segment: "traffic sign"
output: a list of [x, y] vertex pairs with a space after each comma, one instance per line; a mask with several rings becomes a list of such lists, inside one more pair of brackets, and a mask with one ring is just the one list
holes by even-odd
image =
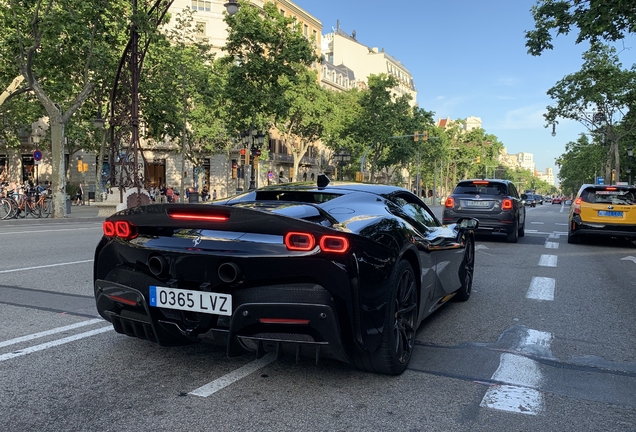
[[260, 149], [256, 149], [255, 154], [257, 156], [261, 156], [262, 153]]
[[596, 178], [596, 184], [601, 185], [605, 184], [604, 183], [604, 177], [598, 176]]
[[35, 161], [40, 161], [42, 158], [42, 152], [39, 150], [35, 150], [33, 153], [33, 157]]
[[268, 177], [271, 181], [274, 177], [274, 175], [272, 171], [268, 171]]

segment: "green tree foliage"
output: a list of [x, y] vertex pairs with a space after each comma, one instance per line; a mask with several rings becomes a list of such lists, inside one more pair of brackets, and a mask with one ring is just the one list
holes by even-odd
[[295, 80], [295, 84], [283, 82], [288, 78], [282, 77], [283, 85], [286, 89], [285, 96], [285, 104], [289, 107], [285, 116], [280, 115], [275, 117], [274, 125], [281, 135], [283, 143], [294, 157], [293, 172], [297, 174], [300, 162], [307, 152], [309, 147], [313, 145], [324, 135], [327, 121], [330, 117], [333, 106], [327, 95], [328, 91], [320, 87], [315, 71], [301, 70]]
[[[124, 19], [127, 2], [110, 1], [82, 2], [67, 0], [29, 2], [13, 0], [0, 3], [0, 74], [3, 80], [2, 85], [6, 87], [20, 74], [24, 79], [22, 83], [25, 97], [38, 100], [42, 110], [33, 109], [26, 111], [35, 115], [31, 122], [46, 114], [50, 130], [52, 165], [53, 217], [63, 217], [65, 213], [65, 173], [63, 168], [65, 127], [99, 82], [108, 77], [108, 70], [114, 70], [113, 51], [118, 48], [126, 23]], [[9, 107], [14, 124], [25, 122], [24, 113], [18, 113], [15, 107]]]
[[410, 97], [406, 95], [397, 97], [390, 91], [398, 84], [396, 78], [385, 74], [368, 76], [368, 89], [362, 92], [360, 99], [360, 110], [349, 126], [347, 132], [357, 141], [357, 146], [353, 149], [356, 157], [369, 158], [370, 166], [370, 182], [374, 181], [376, 168], [383, 169], [389, 168], [392, 164], [391, 148], [395, 145], [395, 141], [392, 137], [409, 134], [413, 132], [410, 127], [409, 118], [412, 114], [412, 110], [409, 104]]
[[556, 123], [558, 118], [570, 119], [579, 122], [592, 132], [601, 133], [609, 145], [604, 175], [608, 178], [611, 170], [615, 169], [618, 177], [620, 177], [620, 140], [636, 129], [636, 120], [632, 117], [624, 117], [636, 101], [636, 65], [629, 70], [624, 70], [616, 55], [616, 49], [594, 42], [590, 49], [584, 55], [584, 63], [580, 71], [566, 76], [546, 92], [556, 103], [548, 107], [545, 117], [548, 124]]
[[594, 141], [589, 140], [587, 135], [582, 134], [577, 141], [566, 143], [566, 152], [556, 159], [556, 163], [560, 170], [558, 175], [563, 193], [567, 195], [574, 195], [583, 183], [595, 183], [595, 177], [602, 173], [604, 165], [604, 157], [605, 151], [602, 145], [602, 138], [597, 136]]
[[274, 2], [266, 2], [262, 9], [250, 6], [247, 1], [242, 1], [239, 11], [234, 16], [227, 15], [228, 35], [224, 50], [229, 54], [221, 59], [227, 68], [227, 81], [224, 94], [231, 116], [227, 119], [231, 129], [237, 134], [254, 126], [265, 128], [273, 123], [274, 118], [287, 118], [290, 107], [286, 91], [289, 87], [297, 84], [305, 69], [318, 60], [311, 42], [304, 37], [294, 19], [282, 16]]
[[636, 17], [633, 0], [612, 0], [608, 1], [586, 0], [538, 0], [536, 5], [531, 9], [535, 24], [534, 30], [526, 31], [526, 44], [529, 54], [537, 56], [542, 54], [546, 50], [553, 49], [553, 34], [557, 36], [577, 32], [576, 44], [586, 41], [594, 42], [599, 41], [611, 42], [623, 39], [634, 32], [636, 28]]

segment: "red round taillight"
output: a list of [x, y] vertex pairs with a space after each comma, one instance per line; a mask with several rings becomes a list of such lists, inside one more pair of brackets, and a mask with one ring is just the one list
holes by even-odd
[[314, 236], [308, 233], [291, 232], [286, 234], [284, 241], [286, 246], [288, 250], [304, 251], [308, 251], [312, 250], [315, 246], [315, 241]]
[[448, 197], [445, 202], [445, 207], [448, 208], [453, 208], [454, 206], [454, 198], [450, 197]]
[[115, 236], [115, 224], [111, 221], [104, 221], [103, 226], [103, 232], [105, 236], [111, 237]]
[[502, 210], [512, 210], [513, 208], [513, 201], [510, 199], [504, 199], [502, 202]]
[[339, 253], [343, 253], [347, 251], [349, 247], [349, 242], [347, 238], [339, 236], [323, 236], [320, 240], [320, 246], [323, 251], [328, 252]]

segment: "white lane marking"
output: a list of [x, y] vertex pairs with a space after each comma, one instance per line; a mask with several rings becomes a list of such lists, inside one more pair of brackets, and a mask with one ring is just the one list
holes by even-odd
[[552, 242], [546, 241], [545, 244], [545, 248], [552, 249], [558, 249], [559, 245], [560, 244], [556, 242]]
[[[500, 364], [492, 376], [493, 380], [505, 383], [501, 385], [493, 385], [488, 388], [480, 404], [481, 407], [510, 412], [522, 413], [535, 416], [543, 410], [543, 398], [541, 392], [535, 389], [540, 385], [543, 378], [538, 363], [528, 358], [509, 353], [505, 353], [500, 356]], [[520, 351], [527, 351], [534, 352], [538, 345], [545, 350], [549, 350], [549, 345], [552, 338], [551, 333], [528, 329], [526, 336], [515, 350]]]
[[538, 266], [552, 267], [556, 267], [557, 265], [557, 258], [559, 258], [555, 255], [541, 255]]
[[559, 232], [553, 231], [555, 232], [550, 233], [548, 237], [548, 239], [559, 239], [561, 234]]
[[477, 251], [481, 249], [490, 249], [486, 246], [480, 244], [475, 246], [475, 251]]
[[545, 223], [543, 222], [531, 222], [531, 224], [537, 224], [542, 225]]
[[555, 225], [563, 226], [567, 226], [569, 224], [565, 223], [555, 223]]
[[0, 235], [24, 234], [40, 233], [51, 232], [72, 231], [85, 230], [95, 230], [96, 228], [97, 227], [93, 227], [89, 228], [72, 228], [54, 229], [40, 230], [18, 231], [6, 232], [0, 233]]
[[0, 362], [4, 361], [50, 348], [68, 343], [108, 331], [113, 330], [112, 325], [94, 330], [82, 333], [34, 346], [6, 354], [0, 355]]
[[623, 260], [629, 260], [634, 262], [635, 264], [636, 262], [636, 257], [632, 256], [628, 256], [620, 259]]
[[533, 277], [529, 288], [526, 295], [526, 298], [530, 299], [550, 301], [554, 300], [555, 282], [555, 278], [539, 277]]
[[14, 269], [5, 270], [1, 270], [0, 273], [7, 273], [21, 271], [31, 270], [35, 270], [45, 268], [55, 267], [60, 266], [77, 264], [84, 263], [93, 262], [93, 258], [89, 260], [84, 260], [71, 262], [54, 264], [37, 266], [33, 267], [29, 267]]
[[275, 354], [271, 353], [259, 359], [251, 362], [207, 384], [196, 389], [189, 393], [196, 396], [207, 397], [237, 381], [255, 372], [270, 363], [276, 360]]
[[104, 323], [105, 321], [101, 319], [95, 319], [84, 321], [69, 325], [61, 327], [16, 338], [1, 342], [0, 343], [0, 347], [3, 347], [27, 341], [55, 334], [98, 323]]

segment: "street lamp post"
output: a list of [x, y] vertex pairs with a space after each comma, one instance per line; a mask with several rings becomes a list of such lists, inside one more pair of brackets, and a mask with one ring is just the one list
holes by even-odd
[[261, 131], [254, 129], [243, 133], [242, 138], [243, 144], [247, 152], [249, 152], [250, 158], [249, 164], [250, 166], [250, 182], [248, 190], [252, 190], [256, 189], [255, 166], [255, 158], [261, 155], [261, 148], [264, 142], [265, 135]]

